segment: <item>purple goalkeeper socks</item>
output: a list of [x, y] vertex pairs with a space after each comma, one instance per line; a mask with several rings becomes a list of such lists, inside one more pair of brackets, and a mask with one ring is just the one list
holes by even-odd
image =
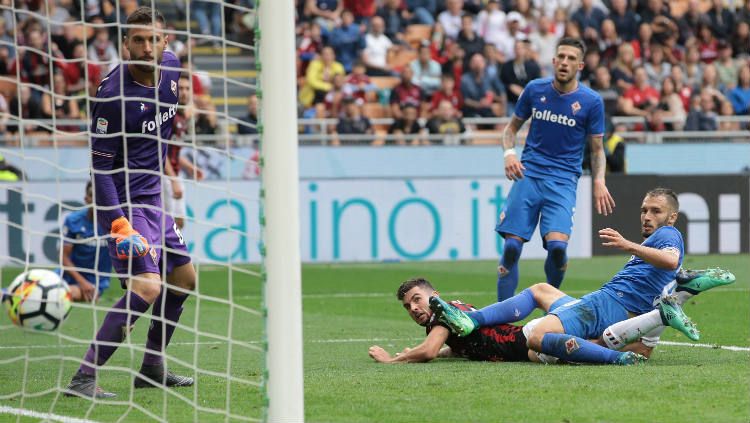
[[144, 355], [143, 364], [148, 365], [157, 365], [163, 362], [162, 353], [170, 341], [175, 329], [175, 325], [171, 323], [164, 325], [165, 320], [171, 322], [177, 323], [183, 310], [182, 306], [189, 295], [178, 295], [167, 289], [164, 289], [155, 302], [152, 311], [152, 321], [148, 333], [146, 346], [147, 350]]
[[91, 375], [95, 375], [95, 368], [87, 363], [95, 364], [98, 366], [104, 365], [118, 347], [117, 345], [99, 345], [100, 341], [112, 344], [118, 344], [122, 342], [140, 315], [148, 310], [150, 304], [137, 294], [129, 290], [112, 308], [107, 314], [96, 336], [95, 341], [91, 344], [79, 369], [80, 372]]

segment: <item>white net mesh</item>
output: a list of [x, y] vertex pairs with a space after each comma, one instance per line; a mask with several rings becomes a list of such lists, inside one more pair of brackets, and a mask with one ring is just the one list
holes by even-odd
[[[0, 152], [4, 158], [0, 170], [0, 286], [6, 289], [15, 276], [31, 268], [64, 269], [70, 279], [73, 270], [100, 290], [112, 278], [98, 301], [78, 301], [60, 330], [48, 333], [22, 330], [0, 315], [0, 421], [25, 421], [23, 416], [54, 421], [258, 421], [264, 419], [266, 409], [262, 293], [258, 192], [260, 188], [256, 132], [257, 100], [250, 95], [255, 92], [254, 2], [246, 0], [223, 1], [119, 1], [60, 0], [0, 3]], [[163, 178], [165, 198], [184, 196], [184, 210], [150, 206], [146, 209], [182, 216], [184, 240], [198, 275], [194, 292], [189, 296], [164, 357], [167, 370], [195, 379], [193, 387], [134, 389], [133, 378], [140, 372], [150, 322], [166, 320], [149, 312], [131, 314], [142, 316], [131, 333], [124, 329], [122, 344], [102, 342], [98, 348], [119, 345], [116, 353], [97, 371], [97, 384], [117, 397], [92, 401], [62, 395], [109, 311], [124, 294], [115, 271], [103, 263], [109, 230], [99, 233], [85, 231], [85, 186], [93, 170], [96, 175], [130, 174], [161, 175], [169, 171], [163, 165], [149, 171], [131, 168], [127, 160], [110, 170], [91, 169], [91, 137], [100, 131], [97, 122], [91, 123], [97, 88], [109, 70], [128, 63], [123, 36], [128, 34], [127, 17], [140, 6], [149, 6], [164, 14], [170, 50], [180, 58], [182, 68], [164, 68], [187, 76], [189, 101], [180, 101], [174, 137], [166, 138], [158, 130], [132, 135], [126, 129], [113, 135], [124, 137], [122, 155], [135, 155], [137, 138], [168, 147], [168, 157], [160, 157], [159, 164], [172, 160], [183, 167], [177, 178]], [[140, 102], [142, 109], [170, 107], [166, 98], [130, 98], [124, 88], [128, 82], [121, 76], [117, 96], [123, 122], [131, 118], [125, 103]], [[137, 187], [127, 186], [125, 201], [118, 205], [132, 221]], [[178, 234], [164, 217], [157, 224], [161, 237]], [[185, 292], [180, 281], [169, 277], [163, 269], [160, 276], [177, 292]], [[168, 245], [156, 245], [166, 253], [175, 251]], [[100, 222], [95, 212], [90, 230]], [[134, 263], [127, 265], [132, 277]], [[154, 116], [155, 128], [162, 123]]]

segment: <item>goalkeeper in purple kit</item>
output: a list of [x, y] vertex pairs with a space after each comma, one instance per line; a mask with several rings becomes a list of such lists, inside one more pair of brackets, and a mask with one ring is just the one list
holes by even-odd
[[109, 251], [115, 269], [126, 292], [107, 314], [79, 369], [68, 386], [65, 394], [85, 397], [110, 398], [116, 395], [102, 390], [96, 383], [96, 369], [105, 364], [128, 334], [138, 318], [152, 306], [152, 321], [147, 335], [146, 350], [141, 368], [134, 381], [135, 388], [162, 386], [191, 386], [194, 379], [173, 374], [165, 369], [163, 353], [170, 340], [183, 309], [183, 304], [195, 286], [196, 274], [181, 233], [170, 216], [162, 212], [161, 195], [161, 179], [167, 155], [167, 143], [160, 141], [171, 139], [174, 118], [178, 99], [179, 61], [173, 53], [165, 50], [168, 37], [162, 32], [166, 21], [158, 11], [141, 6], [128, 17], [123, 46], [128, 50], [131, 62], [118, 66], [103, 79], [93, 103], [91, 153], [98, 224], [110, 230]]

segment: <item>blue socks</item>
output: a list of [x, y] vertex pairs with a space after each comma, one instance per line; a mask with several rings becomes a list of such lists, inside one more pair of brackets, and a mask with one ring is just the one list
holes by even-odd
[[546, 354], [554, 356], [566, 361], [584, 363], [612, 364], [616, 362], [621, 352], [608, 349], [578, 337], [571, 335], [555, 333], [546, 333], [542, 339], [542, 352]]
[[567, 262], [567, 256], [566, 251], [568, 243], [565, 241], [560, 241], [554, 240], [552, 241], [547, 241], [546, 246], [548, 253], [544, 268], [548, 283], [558, 289], [561, 284], [565, 273]]
[[533, 297], [532, 291], [528, 288], [518, 294], [501, 302], [495, 303], [476, 311], [465, 313], [479, 326], [491, 326], [499, 324], [513, 322], [521, 320], [528, 316], [538, 306]]
[[517, 239], [511, 237], [507, 237], [504, 242], [503, 254], [500, 263], [504, 268], [508, 270], [508, 273], [502, 276], [498, 273], [497, 288], [498, 302], [511, 298], [514, 294], [519, 281], [519, 275], [517, 263], [520, 257], [523, 247], [523, 242]]

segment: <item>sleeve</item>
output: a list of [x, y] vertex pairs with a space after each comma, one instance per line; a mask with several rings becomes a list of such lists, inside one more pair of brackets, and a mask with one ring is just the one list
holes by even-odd
[[675, 249], [682, 253], [683, 249], [683, 242], [678, 230], [672, 227], [664, 227], [659, 230], [658, 237], [654, 241], [653, 247], [660, 250], [669, 249]]
[[121, 99], [103, 99], [93, 105], [91, 131], [92, 136], [91, 151], [92, 166], [95, 171], [93, 175], [96, 205], [101, 207], [97, 210], [103, 217], [102, 227], [108, 230], [112, 221], [124, 215], [120, 205], [118, 194], [111, 173], [100, 173], [113, 170], [115, 162], [115, 157], [121, 151], [123, 142], [121, 116]]
[[529, 118], [531, 114], [531, 94], [529, 93], [534, 85], [533, 86], [530, 82], [523, 90], [517, 101], [514, 113], [515, 116], [525, 121], [525, 120]]
[[587, 134], [590, 136], [603, 135], [604, 131], [605, 121], [604, 104], [601, 96], [597, 95], [594, 102], [593, 101], [593, 106], [587, 120]]
[[74, 236], [73, 230], [74, 226], [72, 220], [72, 215], [69, 215], [65, 218], [62, 229], [63, 240], [63, 244], [66, 245], [72, 244], [71, 240]]

